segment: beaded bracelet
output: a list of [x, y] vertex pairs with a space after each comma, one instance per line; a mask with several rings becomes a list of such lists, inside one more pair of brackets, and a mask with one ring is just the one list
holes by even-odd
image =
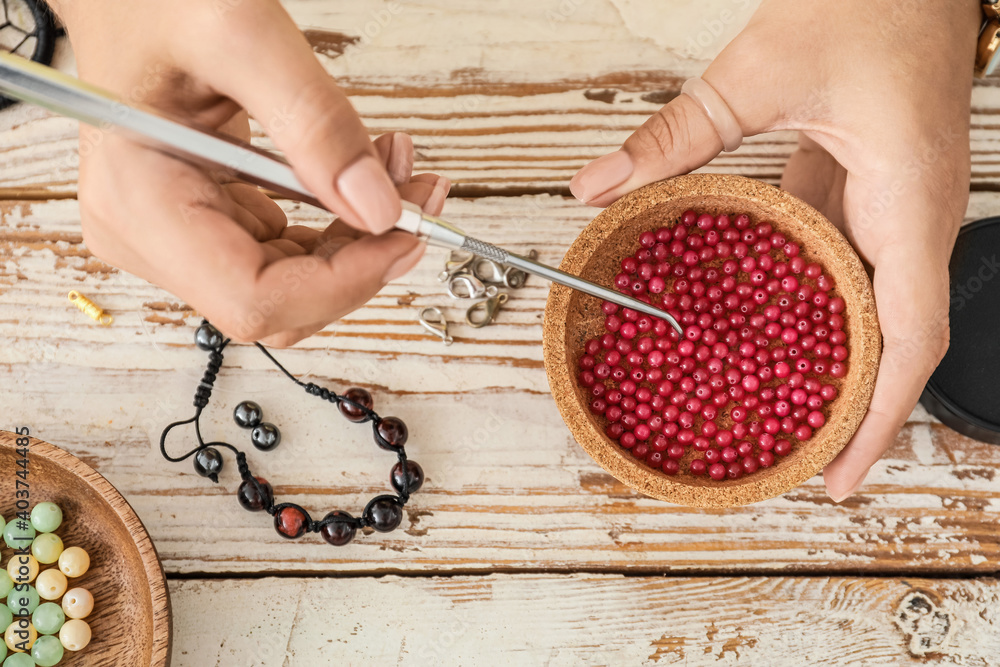
[[[408, 438], [408, 429], [403, 421], [395, 417], [382, 418], [372, 408], [372, 397], [365, 389], [351, 387], [343, 396], [310, 382], [304, 383], [291, 374], [258, 342], [255, 346], [288, 377], [308, 393], [336, 405], [343, 416], [355, 423], [372, 422], [375, 443], [382, 449], [394, 452], [398, 460], [390, 474], [390, 482], [398, 495], [379, 495], [368, 502], [359, 518], [340, 510], [331, 511], [322, 520], [314, 521], [305, 509], [293, 503], [275, 503], [273, 489], [266, 479], [253, 475], [243, 452], [229, 443], [218, 441], [206, 443], [201, 435], [200, 416], [209, 403], [215, 380], [223, 365], [223, 350], [231, 342], [204, 319], [194, 335], [197, 347], [209, 353], [209, 361], [194, 395], [195, 414], [192, 418], [167, 425], [160, 436], [160, 452], [167, 461], [179, 462], [193, 456], [195, 471], [217, 483], [223, 465], [223, 458], [219, 448], [233, 451], [242, 481], [237, 492], [238, 503], [248, 511], [264, 511], [273, 516], [275, 529], [283, 537], [294, 539], [308, 532], [318, 532], [330, 545], [343, 546], [355, 537], [358, 528], [370, 528], [379, 532], [391, 532], [402, 522], [402, 508], [423, 483], [423, 471], [417, 463], [407, 459], [404, 446]], [[241, 427], [254, 429], [252, 440], [257, 448], [266, 451], [277, 447], [281, 435], [274, 426], [263, 421], [260, 406], [245, 400], [234, 410], [234, 418]], [[167, 435], [174, 427], [194, 423], [198, 446], [183, 455], [175, 457], [167, 454], [165, 444]]]

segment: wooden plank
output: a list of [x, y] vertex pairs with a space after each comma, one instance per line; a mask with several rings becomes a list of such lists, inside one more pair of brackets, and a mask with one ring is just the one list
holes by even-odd
[[[409, 506], [403, 528], [389, 535], [361, 536], [351, 546], [336, 550], [313, 536], [292, 545], [275, 534], [266, 516], [243, 512], [233, 498], [238, 478], [231, 461], [219, 487], [195, 475], [188, 464], [166, 464], [155, 449], [165, 424], [191, 415], [191, 397], [207, 358], [190, 344], [198, 316], [171, 295], [94, 260], [81, 243], [74, 200], [46, 202], [6, 202], [0, 209], [0, 399], [10, 424], [26, 424], [41, 438], [69, 449], [105, 474], [130, 501], [151, 532], [168, 573], [522, 571], [535, 569], [656, 572], [895, 572], [992, 573], [1000, 569], [998, 449], [957, 436], [919, 409], [859, 496], [838, 507], [827, 498], [819, 477], [776, 500], [730, 511], [687, 510], [642, 497], [609, 477], [573, 442], [548, 393], [539, 344], [546, 287], [535, 280], [515, 295], [494, 326], [479, 331], [456, 325], [457, 342], [448, 348], [422, 332], [413, 319], [423, 305], [442, 305], [453, 321], [461, 313], [436, 280], [443, 254], [433, 250], [415, 271], [387, 288], [367, 306], [295, 348], [277, 353], [292, 371], [341, 391], [355, 382], [373, 390], [378, 411], [403, 417], [411, 427], [410, 455], [424, 466], [429, 481]], [[385, 491], [392, 458], [373, 447], [367, 430], [346, 424], [332, 409], [297, 391], [253, 349], [232, 349], [203, 423], [206, 437], [226, 439], [250, 450], [251, 466], [275, 484], [279, 498], [299, 503], [319, 516], [338, 507], [357, 514], [369, 498]], [[520, 251], [538, 247], [542, 260], [554, 263], [594, 212], [569, 199], [545, 196], [448, 201], [447, 214], [477, 234]], [[237, 401], [256, 399], [285, 435], [281, 449], [268, 455], [255, 451], [228, 416]], [[114, 326], [99, 328], [65, 301], [69, 288], [79, 289], [116, 315]], [[971, 212], [995, 209], [1000, 195], [975, 192]], [[321, 225], [317, 213], [286, 203], [294, 221]], [[179, 434], [170, 447], [190, 446], [190, 437]]]
[[[349, 94], [373, 134], [402, 129], [414, 135], [418, 171], [437, 171], [452, 179], [459, 193], [546, 191], [565, 194], [569, 179], [584, 163], [615, 148], [660, 105], [678, 93], [681, 81], [702, 71], [758, 3], [729, 0], [675, 4], [667, 11], [655, 0], [517, 0], [491, 5], [450, 0], [422, 0], [395, 4], [378, 1], [334, 3], [311, 0], [285, 0], [294, 20], [308, 30], [325, 66]], [[11, 199], [21, 191], [62, 196], [75, 192], [77, 175], [76, 123], [20, 106], [0, 113], [0, 183]], [[972, 120], [973, 185], [978, 188], [995, 187], [1000, 179], [1000, 161], [996, 148], [1000, 139], [1000, 88], [992, 81], [975, 83]], [[705, 170], [744, 174], [776, 183], [795, 144], [795, 134], [784, 132], [749, 139], [739, 151], [719, 157]], [[733, 12], [719, 37], [711, 34], [723, 10]], [[72, 69], [70, 54], [56, 61]], [[394, 15], [385, 7], [401, 7]], [[260, 145], [269, 145], [257, 132]]]
[[[265, 579], [252, 581], [171, 581], [175, 624], [174, 667], [213, 665], [293, 666], [324, 664], [393, 665], [724, 665], [911, 665], [928, 664], [995, 665], [1000, 651], [1000, 584], [995, 580], [962, 580], [819, 578], [644, 578], [577, 574], [570, 576], [537, 575], [434, 578], [376, 578]], [[218, 608], [239, 612], [218, 614]]]

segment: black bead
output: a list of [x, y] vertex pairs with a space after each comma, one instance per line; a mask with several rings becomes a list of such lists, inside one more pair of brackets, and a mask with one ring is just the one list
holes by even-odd
[[367, 413], [357, 406], [359, 405], [371, 411], [373, 405], [373, 401], [371, 395], [367, 390], [360, 388], [349, 388], [343, 396], [353, 403], [341, 401], [338, 405], [340, 412], [349, 420], [353, 422], [359, 422], [364, 421], [367, 417]]
[[396, 417], [387, 417], [380, 420], [376, 428], [380, 439], [376, 437], [376, 442], [381, 448], [391, 450], [403, 447], [407, 441], [408, 437], [408, 430], [406, 424], [400, 419]]
[[194, 339], [197, 347], [205, 351], [209, 351], [214, 350], [221, 346], [223, 341], [223, 336], [214, 326], [207, 322], [203, 322], [196, 331]]
[[217, 477], [223, 466], [223, 459], [221, 453], [216, 449], [211, 447], [207, 447], [197, 451], [194, 457], [194, 467], [197, 473], [202, 476], [211, 478], [217, 482]]
[[272, 450], [280, 444], [281, 438], [280, 432], [277, 427], [272, 424], [266, 422], [262, 422], [253, 428], [251, 435], [252, 444], [259, 450], [264, 451], [268, 451]]
[[[421, 467], [415, 461], [407, 460], [406, 466], [407, 472], [408, 492], [412, 494], [418, 491], [421, 487], [424, 480], [424, 474]], [[402, 493], [404, 490], [402, 468], [398, 461], [391, 471], [391, 476], [390, 480], [393, 487], [397, 492]]]
[[371, 500], [365, 508], [363, 514], [363, 520], [378, 532], [390, 532], [400, 525], [403, 515], [403, 508], [399, 499], [395, 496], [383, 495]]
[[263, 415], [261, 407], [256, 403], [252, 401], [243, 401], [237, 405], [234, 411], [234, 419], [237, 425], [243, 428], [252, 428], [261, 423]]
[[265, 509], [273, 503], [273, 488], [264, 477], [255, 477], [257, 484], [250, 480], [243, 481], [238, 489], [237, 494], [239, 504], [245, 509], [249, 511], [260, 511]]
[[337, 510], [329, 513], [325, 516], [322, 522], [323, 526], [320, 532], [322, 537], [330, 544], [336, 546], [342, 546], [347, 544], [355, 537], [357, 525], [355, 520], [349, 513]]

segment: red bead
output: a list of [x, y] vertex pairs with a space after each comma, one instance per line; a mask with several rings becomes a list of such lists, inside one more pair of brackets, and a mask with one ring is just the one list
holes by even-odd
[[274, 521], [274, 525], [277, 532], [284, 537], [290, 539], [298, 538], [306, 532], [308, 525], [308, 518], [301, 509], [293, 506], [286, 506], [278, 511], [275, 515]]
[[823, 414], [816, 409], [808, 414], [807, 418], [807, 422], [809, 426], [815, 429], [822, 427], [825, 423], [825, 418]]

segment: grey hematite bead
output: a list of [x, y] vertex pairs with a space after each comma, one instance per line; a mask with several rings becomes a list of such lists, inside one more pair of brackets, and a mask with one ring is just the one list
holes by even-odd
[[221, 471], [223, 464], [223, 459], [219, 451], [214, 448], [209, 447], [200, 450], [195, 454], [194, 461], [194, 468], [199, 475], [206, 477], [210, 477], [217, 474]]
[[262, 422], [253, 428], [251, 435], [252, 444], [258, 449], [262, 451], [270, 451], [279, 445], [281, 440], [280, 432], [277, 427], [272, 424], [266, 422]]
[[209, 351], [217, 349], [223, 343], [223, 335], [212, 325], [206, 322], [199, 326], [195, 333], [195, 342], [197, 347], [205, 351]]
[[252, 401], [243, 401], [234, 408], [234, 421], [242, 428], [252, 428], [260, 424], [263, 416], [261, 407], [256, 403]]

